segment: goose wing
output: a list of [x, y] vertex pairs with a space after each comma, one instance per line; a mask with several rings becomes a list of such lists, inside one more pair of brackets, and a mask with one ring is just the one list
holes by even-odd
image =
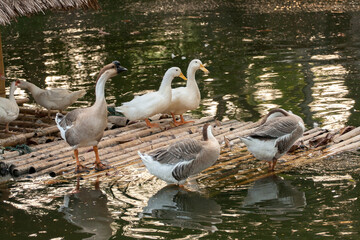
[[3, 114], [8, 116], [9, 117], [14, 117], [18, 114], [17, 107], [18, 109], [17, 104], [14, 104], [9, 100], [5, 98], [0, 98], [0, 112]]
[[284, 117], [285, 118], [271, 120], [260, 126], [252, 133], [251, 132], [250, 137], [262, 139], [266, 140], [267, 139], [274, 139], [283, 137], [290, 134], [296, 130], [300, 126], [297, 120], [296, 120], [292, 118]]
[[75, 123], [78, 117], [83, 111], [85, 109], [76, 109], [66, 114], [65, 116], [59, 113], [58, 113], [56, 117], [56, 121], [58, 125], [59, 128], [59, 126], [64, 130], [66, 130], [72, 127]]
[[154, 161], [155, 160], [162, 164], [173, 164], [175, 165], [182, 162], [188, 162], [194, 160], [201, 151], [203, 147], [199, 141], [191, 139], [185, 139], [180, 141], [179, 141], [171, 145], [167, 148], [157, 150], [149, 154], [153, 157]]
[[203, 149], [202, 145], [199, 141], [191, 139], [188, 139], [177, 142], [166, 149], [161, 149], [154, 152], [151, 154], [152, 158], [162, 164], [168, 164], [175, 165], [172, 171], [172, 176], [178, 181], [184, 180], [190, 176], [192, 171], [192, 166], [195, 160]]
[[284, 117], [280, 119], [274, 119], [262, 125], [253, 132], [250, 136], [254, 138], [265, 140], [276, 140], [276, 145], [278, 149], [279, 153], [283, 153], [287, 151], [296, 140], [303, 135], [303, 130], [299, 123], [299, 121], [293, 118], [289, 117]]

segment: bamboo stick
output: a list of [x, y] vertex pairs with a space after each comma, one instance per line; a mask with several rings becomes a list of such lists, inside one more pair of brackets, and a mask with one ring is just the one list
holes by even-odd
[[[25, 107], [19, 107], [20, 113], [29, 114], [43, 117], [48, 116], [48, 110], [46, 109], [37, 109]], [[55, 110], [50, 110], [50, 115], [57, 115], [55, 114], [59, 111]], [[67, 112], [68, 111], [63, 111], [63, 114], [66, 114]]]
[[10, 137], [5, 139], [0, 139], [0, 146], [4, 146], [3, 147], [16, 145], [26, 143], [28, 138], [35, 137], [33, 136], [39, 137], [57, 132], [58, 132], [58, 130], [56, 126], [52, 126], [44, 129], [39, 129], [38, 131], [34, 132], [16, 135]]
[[333, 141], [335, 142], [333, 143], [338, 143], [347, 139], [351, 138], [360, 134], [360, 127], [358, 127], [342, 135], [336, 136], [338, 137], [334, 137]]
[[16, 99], [17, 106], [18, 104], [19, 106], [24, 104], [25, 103], [29, 102], [31, 100], [28, 98], [22, 98], [20, 99]]
[[338, 143], [331, 146], [324, 151], [329, 152], [334, 152], [336, 150], [337, 153], [338, 150], [336, 149], [338, 149], [344, 146], [351, 144], [355, 142], [360, 141], [360, 135], [357, 135], [357, 136], [349, 138], [348, 139]]

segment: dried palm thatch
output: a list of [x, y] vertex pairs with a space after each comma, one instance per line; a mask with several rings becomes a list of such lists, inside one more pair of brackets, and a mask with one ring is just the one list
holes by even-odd
[[38, 13], [43, 13], [47, 10], [66, 10], [78, 8], [89, 9], [98, 9], [99, 5], [97, 0], [0, 0], [0, 24], [3, 25], [10, 24], [10, 21], [16, 18], [16, 17], [27, 16]]

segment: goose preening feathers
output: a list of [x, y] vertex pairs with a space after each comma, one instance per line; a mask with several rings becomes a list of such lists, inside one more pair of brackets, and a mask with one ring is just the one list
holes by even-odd
[[26, 81], [21, 80], [17, 80], [16, 83], [17, 86], [22, 89], [25, 89], [31, 92], [31, 94], [36, 102], [36, 103], [40, 105], [48, 110], [48, 116], [50, 119], [50, 110], [57, 110], [61, 111], [65, 109], [72, 104], [79, 98], [85, 95], [86, 91], [82, 90], [72, 92], [66, 89], [57, 88], [49, 90], [47, 89], [42, 89], [31, 83]]
[[19, 108], [15, 99], [14, 94], [16, 87], [15, 82], [11, 82], [9, 98], [8, 99], [0, 97], [0, 123], [2, 123], [6, 124], [5, 132], [7, 133], [11, 132], [9, 130], [9, 123], [17, 119], [17, 118], [19, 114]]
[[[203, 66], [202, 62], [198, 59], [193, 59], [190, 63], [187, 70], [187, 83], [185, 87], [179, 87], [172, 90], [172, 97], [171, 102], [167, 109], [163, 113], [171, 113], [175, 127], [187, 123], [194, 121], [184, 121], [183, 115], [186, 111], [191, 110], [197, 109], [200, 103], [201, 99], [200, 92], [195, 78], [195, 74], [197, 70], [201, 70], [206, 73], [210, 72]], [[175, 115], [180, 115], [181, 122], [176, 121]]]
[[159, 113], [163, 113], [168, 107], [171, 101], [172, 94], [171, 90], [171, 86], [172, 80], [176, 77], [180, 77], [186, 80], [186, 78], [178, 67], [172, 67], [166, 71], [158, 91], [154, 92], [147, 93], [140, 96], [136, 96], [132, 101], [123, 103], [120, 107], [116, 107], [115, 110], [124, 114], [130, 121], [139, 120], [145, 120], [148, 127], [159, 127], [158, 123], [151, 123], [147, 118]]
[[104, 90], [106, 81], [110, 78], [115, 76], [120, 73], [127, 70], [126, 68], [122, 67], [118, 61], [114, 61], [113, 63], [109, 64], [102, 68], [98, 76], [95, 93], [96, 95], [96, 101], [91, 107], [79, 109], [76, 109], [66, 114], [65, 116], [60, 113], [57, 113], [55, 120], [63, 139], [74, 149], [74, 153], [77, 165], [76, 172], [80, 172], [86, 170], [85, 167], [80, 164], [78, 157], [78, 148], [81, 147], [92, 146], [95, 153], [96, 160], [95, 163], [95, 170], [101, 170], [106, 169], [106, 166], [100, 162], [97, 146], [102, 137], [107, 124], [107, 107]]
[[260, 126], [253, 132], [249, 135], [240, 138], [246, 145], [248, 149], [254, 156], [256, 158], [260, 160], [264, 160], [269, 162], [269, 169], [274, 170], [277, 160], [287, 152], [296, 141], [298, 139], [303, 135], [305, 128], [303, 120], [298, 116], [279, 108], [271, 110], [263, 119]]
[[198, 173], [214, 164], [220, 155], [220, 146], [217, 140], [212, 133], [212, 128], [210, 124], [205, 124], [203, 128], [203, 141], [195, 140], [190, 138], [177, 141], [166, 148], [160, 149], [147, 154], [138, 153], [149, 172], [159, 178], [165, 181], [169, 184], [178, 184], [182, 185], [186, 180], [189, 177]]

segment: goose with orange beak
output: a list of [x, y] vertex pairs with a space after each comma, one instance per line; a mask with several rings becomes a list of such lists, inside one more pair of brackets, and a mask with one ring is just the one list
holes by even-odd
[[[187, 83], [185, 87], [179, 87], [172, 90], [172, 97], [171, 102], [167, 109], [163, 112], [172, 114], [174, 126], [177, 126], [192, 122], [194, 121], [185, 121], [183, 117], [183, 113], [188, 112], [186, 111], [197, 109], [199, 106], [201, 99], [200, 92], [196, 81], [195, 76], [196, 71], [200, 69], [207, 74], [209, 71], [203, 66], [202, 62], [198, 59], [193, 59], [190, 63], [187, 70]], [[180, 121], [176, 121], [175, 115], [180, 115]]]
[[115, 108], [116, 111], [124, 114], [130, 121], [139, 120], [145, 120], [148, 127], [159, 127], [159, 124], [155, 123], [151, 123], [148, 118], [154, 115], [159, 113], [163, 113], [168, 107], [171, 101], [172, 95], [171, 86], [172, 80], [176, 77], [180, 77], [186, 80], [186, 78], [178, 67], [172, 67], [166, 71], [162, 81], [159, 89], [155, 92], [150, 92], [140, 96], [136, 96], [132, 101], [123, 103], [121, 106]]

